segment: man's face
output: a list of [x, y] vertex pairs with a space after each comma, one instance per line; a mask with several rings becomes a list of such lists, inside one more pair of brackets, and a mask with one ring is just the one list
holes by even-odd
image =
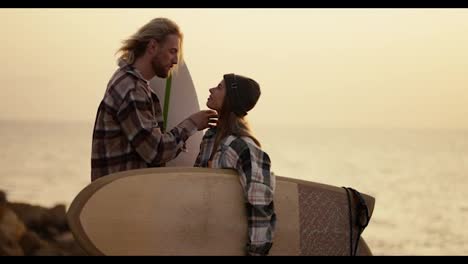
[[174, 65], [178, 63], [178, 56], [180, 44], [180, 39], [177, 35], [173, 34], [166, 37], [166, 40], [158, 45], [158, 50], [154, 56], [151, 62], [153, 70], [158, 77], [163, 78], [167, 78], [171, 69]]

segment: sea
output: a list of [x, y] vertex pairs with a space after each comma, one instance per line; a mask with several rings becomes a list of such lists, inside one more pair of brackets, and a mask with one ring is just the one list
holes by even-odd
[[[375, 197], [376, 205], [370, 222], [362, 235], [374, 255], [468, 255], [468, 198], [468, 130], [353, 128], [322, 128], [309, 125], [255, 124], [252, 128], [272, 160], [272, 171], [277, 175], [317, 182], [337, 186], [347, 186]], [[58, 204], [69, 206], [74, 197], [90, 182], [90, 165], [91, 143], [93, 124], [88, 122], [17, 121], [0, 121], [0, 189], [6, 192], [8, 201], [22, 202], [49, 207]]]

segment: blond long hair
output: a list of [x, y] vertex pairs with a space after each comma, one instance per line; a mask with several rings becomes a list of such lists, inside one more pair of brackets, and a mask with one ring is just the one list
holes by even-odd
[[177, 24], [169, 19], [165, 18], [154, 18], [140, 29], [128, 39], [122, 41], [122, 46], [117, 50], [116, 54], [120, 53], [119, 59], [123, 60], [129, 64], [133, 64], [135, 60], [144, 54], [148, 43], [152, 39], [156, 39], [158, 42], [163, 43], [168, 35], [176, 34], [180, 39], [179, 63], [183, 63], [182, 45], [183, 41], [183, 34]]

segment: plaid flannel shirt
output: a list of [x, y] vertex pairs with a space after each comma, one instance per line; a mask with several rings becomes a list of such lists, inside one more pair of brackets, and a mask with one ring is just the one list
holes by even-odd
[[190, 119], [186, 119], [169, 131], [165, 133], [161, 107], [159, 99], [149, 86], [149, 82], [132, 66], [121, 60], [119, 64], [119, 68], [114, 74], [109, 82], [103, 99], [97, 111], [93, 134], [91, 162], [91, 179], [93, 180], [111, 173], [134, 169], [164, 166], [164, 163], [176, 157], [185, 146], [185, 141], [198, 130], [194, 122]]
[[[276, 221], [276, 217], [273, 200], [275, 185], [275, 177], [270, 172], [271, 163], [268, 155], [264, 152], [248, 137], [236, 137], [231, 135], [222, 140], [211, 162], [211, 167], [216, 168], [231, 168], [238, 171], [240, 178], [240, 182], [243, 188], [246, 205], [248, 221], [248, 241], [246, 247], [246, 255], [267, 255], [272, 245]], [[216, 128], [207, 129], [200, 146], [200, 152], [195, 162], [194, 166], [199, 167], [209, 167], [208, 163], [214, 144], [216, 133]]]

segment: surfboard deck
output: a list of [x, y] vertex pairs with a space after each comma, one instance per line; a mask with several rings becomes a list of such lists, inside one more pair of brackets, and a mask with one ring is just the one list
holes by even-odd
[[[166, 130], [170, 130], [185, 119], [196, 112], [200, 111], [200, 108], [197, 95], [196, 90], [186, 63], [178, 65], [178, 70], [173, 72], [171, 83], [167, 117]], [[187, 152], [182, 152], [174, 159], [166, 163], [166, 166], [172, 167], [177, 166], [184, 166], [189, 167], [193, 165], [199, 152], [200, 144], [203, 136], [203, 132], [197, 132], [186, 141]], [[167, 104], [166, 99], [166, 85], [167, 79], [159, 78], [157, 76], [150, 80], [150, 86], [157, 95], [161, 104], [161, 110]]]
[[[67, 218], [73, 234], [83, 249], [91, 255], [244, 255], [244, 249], [247, 236], [247, 225], [242, 190], [236, 171], [222, 169], [169, 167], [134, 170], [112, 174], [92, 182], [77, 195], [67, 212]], [[269, 255], [350, 255], [350, 232], [347, 196], [345, 190], [338, 187], [284, 177], [276, 176], [275, 206], [278, 220], [272, 249]], [[358, 255], [371, 255], [371, 251], [362, 238], [358, 250]], [[375, 201], [373, 197], [363, 194], [372, 215]], [[357, 238], [357, 229], [353, 226], [353, 237]]]

